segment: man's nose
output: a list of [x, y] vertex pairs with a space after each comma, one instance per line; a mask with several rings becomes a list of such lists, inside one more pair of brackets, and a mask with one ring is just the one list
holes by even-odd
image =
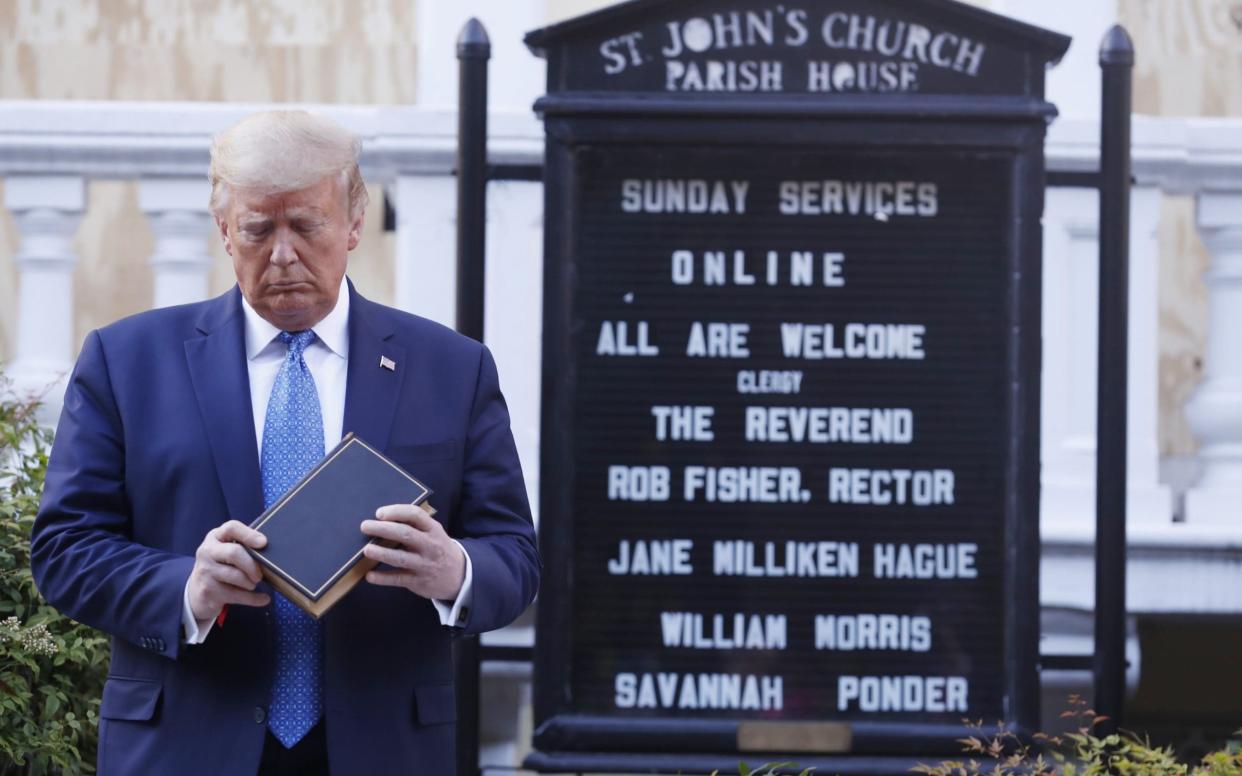
[[298, 259], [297, 254], [293, 246], [292, 235], [289, 230], [280, 229], [276, 233], [271, 258], [272, 263], [279, 266], [286, 266], [295, 263]]

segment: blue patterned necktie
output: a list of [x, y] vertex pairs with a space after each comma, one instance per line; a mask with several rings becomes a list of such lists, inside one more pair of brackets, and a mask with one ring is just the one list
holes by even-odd
[[[279, 337], [288, 347], [287, 354], [274, 383], [265, 417], [261, 462], [261, 471], [265, 508], [271, 505], [319, 462], [324, 453], [323, 422], [315, 383], [302, 354], [316, 336], [311, 330], [298, 332], [280, 332]], [[268, 724], [273, 735], [287, 748], [294, 746], [317, 723], [322, 711], [322, 650], [319, 623], [278, 592], [274, 597], [276, 648], [275, 673]]]

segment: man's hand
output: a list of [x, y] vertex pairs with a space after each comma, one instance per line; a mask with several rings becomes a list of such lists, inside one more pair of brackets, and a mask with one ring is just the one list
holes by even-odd
[[195, 563], [187, 585], [188, 600], [194, 617], [200, 622], [217, 616], [226, 603], [250, 606], [266, 606], [270, 600], [269, 595], [253, 591], [262, 577], [259, 565], [246, 551], [245, 547], [260, 549], [266, 544], [266, 536], [236, 520], [231, 520], [209, 532], [195, 553]]
[[366, 557], [391, 566], [391, 570], [371, 570], [365, 579], [372, 584], [403, 587], [428, 599], [451, 601], [457, 597], [464, 582], [466, 565], [464, 552], [446, 533], [441, 525], [424, 508], [399, 504], [382, 507], [376, 511], [376, 520], [364, 520], [360, 528], [368, 536], [397, 543], [397, 547], [389, 548], [370, 543], [363, 549]]

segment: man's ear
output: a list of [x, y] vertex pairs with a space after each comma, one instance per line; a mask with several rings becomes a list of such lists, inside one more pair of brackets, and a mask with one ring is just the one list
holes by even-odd
[[223, 218], [218, 214], [214, 215], [216, 224], [220, 232], [224, 248], [227, 254], [232, 256], [232, 248], [231, 239], [229, 233], [229, 226], [227, 220]]
[[365, 208], [351, 221], [348, 235], [347, 250], [351, 251], [356, 247], [360, 240], [365, 222]]

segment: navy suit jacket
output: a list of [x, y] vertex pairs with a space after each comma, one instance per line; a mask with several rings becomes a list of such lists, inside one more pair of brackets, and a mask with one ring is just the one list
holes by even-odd
[[[89, 334], [68, 385], [31, 545], [35, 581], [46, 599], [68, 616], [112, 634], [112, 662], [101, 702], [99, 774], [254, 774], [263, 748], [273, 668], [270, 608], [234, 606], [201, 646], [182, 644], [183, 594], [197, 548], [209, 530], [232, 518], [249, 524], [264, 508], [250, 397], [240, 292], [235, 288], [215, 300], [141, 313]], [[474, 594], [463, 630], [478, 633], [511, 623], [533, 599], [538, 584], [539, 562], [523, 481], [493, 358], [483, 346], [433, 322], [367, 301], [351, 288], [345, 428], [378, 447], [433, 488], [438, 517], [471, 555]], [[431, 603], [405, 590], [363, 583], [324, 617], [324, 702], [328, 753], [333, 774], [453, 774], [455, 705], [450, 648], [452, 630], [441, 625]], [[379, 366], [381, 355], [397, 363], [394, 372]]]

